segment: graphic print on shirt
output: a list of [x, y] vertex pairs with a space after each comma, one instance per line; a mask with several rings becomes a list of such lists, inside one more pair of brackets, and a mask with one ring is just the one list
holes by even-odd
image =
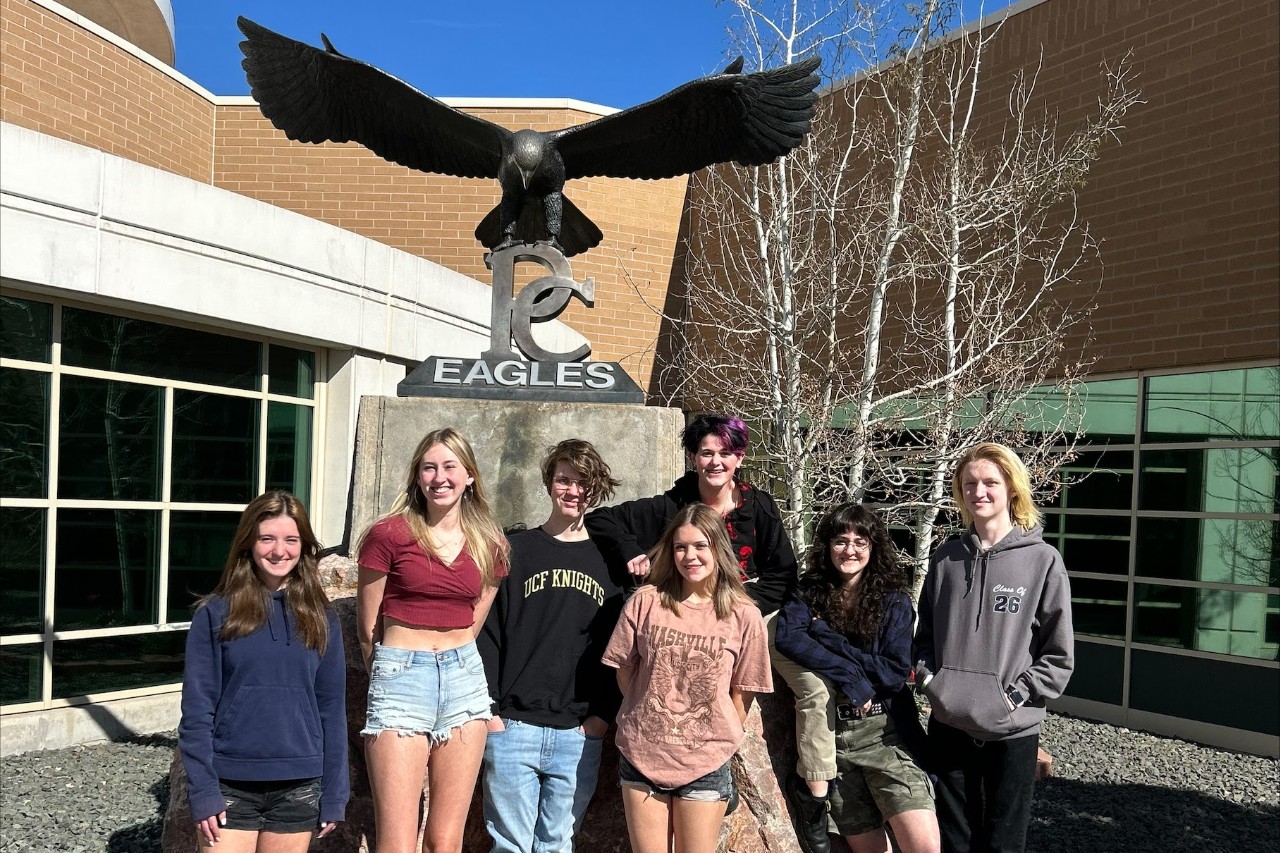
[[1021, 608], [1022, 600], [1026, 593], [1026, 587], [1013, 588], [998, 583], [992, 589], [993, 597], [993, 611], [1017, 614]]
[[653, 661], [649, 695], [640, 722], [641, 733], [650, 742], [682, 746], [695, 750], [701, 748], [713, 734], [714, 706], [724, 639], [687, 634], [673, 629], [649, 626], [647, 638]]
[[523, 586], [523, 593], [526, 600], [536, 593], [549, 589], [567, 588], [576, 590], [594, 599], [598, 605], [602, 606], [605, 599], [605, 591], [603, 586], [588, 573], [572, 569], [554, 568], [537, 572], [525, 580]]

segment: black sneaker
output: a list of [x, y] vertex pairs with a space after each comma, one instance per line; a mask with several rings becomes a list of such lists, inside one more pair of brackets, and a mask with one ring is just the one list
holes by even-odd
[[803, 780], [793, 774], [788, 781], [788, 790], [794, 806], [794, 819], [798, 840], [804, 853], [830, 853], [831, 847], [827, 829], [829, 806], [828, 797], [817, 797], [812, 794]]

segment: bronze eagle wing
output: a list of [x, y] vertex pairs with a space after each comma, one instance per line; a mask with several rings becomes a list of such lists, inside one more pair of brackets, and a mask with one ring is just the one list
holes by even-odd
[[388, 160], [413, 169], [471, 178], [497, 178], [505, 139], [510, 138], [511, 132], [493, 123], [455, 109], [371, 65], [343, 55], [323, 36], [325, 51], [274, 32], [241, 16], [236, 23], [247, 39], [239, 44], [245, 57], [241, 64], [263, 114], [291, 140], [310, 143], [356, 141]]
[[819, 58], [815, 57], [763, 72], [740, 74], [741, 58], [733, 63], [725, 72], [691, 81], [652, 101], [593, 121], [553, 133], [554, 143], [564, 162], [567, 179], [600, 176], [640, 179], [666, 179], [721, 162], [736, 162], [742, 165], [763, 165], [797, 147], [808, 132], [817, 96]]

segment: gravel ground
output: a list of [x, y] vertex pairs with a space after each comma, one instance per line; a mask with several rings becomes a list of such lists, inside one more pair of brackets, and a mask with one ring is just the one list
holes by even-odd
[[[1276, 850], [1280, 844], [1280, 776], [1278, 762], [1053, 714], [1046, 723], [1042, 743], [1054, 754], [1054, 776], [1037, 791], [1027, 849], [1034, 851], [1098, 851], [1122, 853], [1177, 853], [1185, 850], [1247, 852]], [[168, 800], [168, 768], [175, 741], [174, 732], [125, 742], [26, 754], [0, 760], [0, 853], [16, 851], [110, 851], [114, 853], [159, 853], [162, 815]]]

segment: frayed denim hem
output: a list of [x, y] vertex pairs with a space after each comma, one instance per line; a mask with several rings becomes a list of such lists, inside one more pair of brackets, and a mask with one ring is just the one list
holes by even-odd
[[438, 746], [450, 740], [456, 730], [461, 736], [461, 729], [468, 723], [477, 721], [486, 722], [492, 718], [492, 714], [487, 712], [481, 716], [476, 716], [452, 726], [436, 730], [408, 729], [390, 725], [379, 727], [368, 725], [360, 732], [361, 737], [375, 738], [386, 732], [394, 732], [400, 738], [422, 735], [427, 737], [433, 746]]

